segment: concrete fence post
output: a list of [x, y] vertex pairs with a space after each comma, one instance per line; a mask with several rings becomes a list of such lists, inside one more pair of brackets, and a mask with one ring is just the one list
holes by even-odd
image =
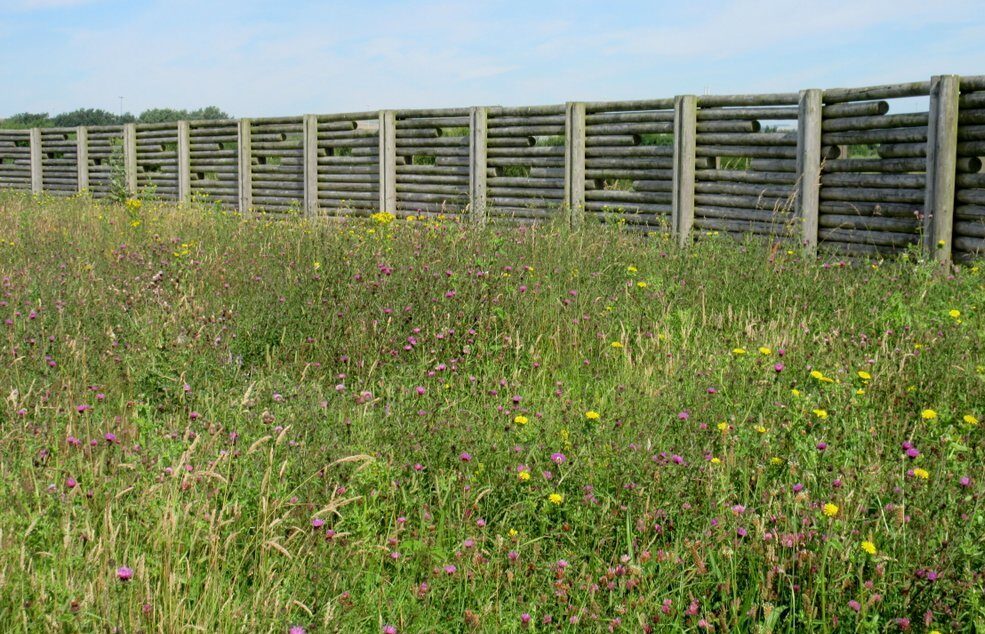
[[179, 121], [177, 124], [177, 172], [178, 200], [182, 203], [188, 203], [191, 199], [190, 147], [190, 127], [188, 121]]
[[241, 119], [238, 121], [237, 140], [238, 178], [238, 209], [240, 214], [245, 217], [253, 216], [252, 203], [252, 155], [251, 132], [251, 119]]
[[318, 125], [317, 116], [309, 114], [303, 116], [304, 196], [304, 214], [308, 217], [314, 217], [318, 212]]
[[396, 134], [395, 115], [394, 111], [379, 111], [379, 203], [380, 211], [395, 214], [396, 210], [396, 147], [395, 138]]
[[30, 162], [31, 188], [33, 194], [40, 194], [43, 190], [43, 175], [41, 130], [33, 127], [30, 131]]
[[138, 189], [137, 178], [136, 130], [135, 123], [129, 123], [124, 125], [124, 156], [125, 178], [126, 188], [129, 196], [135, 195]]
[[565, 112], [565, 162], [564, 201], [571, 227], [576, 228], [582, 225], [584, 218], [585, 194], [585, 181], [586, 111], [584, 102], [567, 102]]
[[931, 81], [927, 151], [926, 182], [924, 212], [924, 249], [928, 256], [941, 261], [951, 261], [957, 160], [958, 122], [960, 79], [957, 75], [934, 76]]
[[822, 100], [823, 92], [817, 89], [800, 90], [798, 109], [797, 151], [796, 156], [797, 192], [797, 216], [801, 224], [800, 230], [803, 249], [805, 254], [813, 257], [817, 254], [821, 165]]
[[76, 150], [77, 172], [77, 189], [80, 193], [89, 189], [89, 154], [88, 131], [87, 126], [78, 126], [76, 129]]
[[676, 96], [674, 101], [672, 201], [671, 227], [681, 247], [686, 247], [690, 242], [694, 218], [694, 210], [697, 110], [697, 97], [693, 95]]
[[472, 221], [482, 226], [486, 221], [487, 191], [487, 133], [488, 111], [486, 107], [473, 107], [470, 111], [470, 137], [469, 174], [470, 208]]

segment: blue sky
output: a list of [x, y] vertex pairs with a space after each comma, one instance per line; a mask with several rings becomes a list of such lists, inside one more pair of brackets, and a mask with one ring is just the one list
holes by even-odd
[[214, 104], [237, 116], [268, 116], [406, 107], [534, 104], [584, 100], [662, 97], [684, 94], [765, 92], [921, 80], [940, 73], [985, 74], [985, 14], [980, 1], [843, 0], [807, 2], [795, 0], [720, 0], [708, 2], [507, 0], [311, 2], [172, 0], [0, 0], [0, 117], [23, 111], [55, 113], [86, 106], [118, 111], [121, 95], [126, 110], [136, 113], [150, 107], [192, 108]]

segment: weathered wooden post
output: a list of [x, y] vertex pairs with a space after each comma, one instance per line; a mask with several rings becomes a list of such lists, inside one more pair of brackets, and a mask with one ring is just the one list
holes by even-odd
[[238, 170], [238, 205], [239, 213], [245, 217], [251, 217], [253, 213], [252, 206], [252, 155], [251, 132], [251, 119], [239, 119], [238, 124], [237, 146]]
[[470, 111], [470, 141], [469, 164], [469, 176], [471, 219], [478, 224], [483, 225], [486, 221], [487, 191], [487, 131], [488, 111], [486, 107], [472, 107]]
[[814, 257], [817, 251], [820, 183], [821, 169], [822, 91], [817, 89], [807, 89], [800, 92], [798, 106], [797, 152], [796, 156], [797, 184], [797, 211], [801, 226], [801, 240], [805, 254]]
[[41, 136], [41, 130], [33, 127], [30, 131], [30, 169], [32, 194], [40, 194], [43, 189], [43, 174]]
[[318, 124], [316, 115], [309, 114], [303, 116], [304, 196], [304, 212], [306, 217], [314, 217], [318, 212]]
[[934, 76], [931, 80], [927, 152], [926, 182], [924, 212], [924, 249], [928, 256], [944, 261], [951, 260], [957, 156], [958, 122], [960, 79], [957, 75]]
[[586, 107], [584, 102], [567, 102], [565, 112], [565, 162], [564, 201], [572, 228], [580, 227], [584, 220], [585, 188]]
[[674, 102], [674, 121], [672, 195], [672, 206], [671, 225], [681, 247], [689, 245], [694, 219], [694, 209], [697, 113], [697, 97], [693, 95], [676, 96]]
[[89, 184], [89, 155], [88, 130], [86, 126], [78, 126], [76, 129], [76, 149], [77, 171], [77, 191], [82, 192], [88, 190]]
[[190, 147], [190, 127], [188, 121], [177, 121], [177, 169], [178, 199], [180, 203], [188, 203], [191, 199]]
[[395, 113], [391, 111], [379, 111], [379, 201], [380, 211], [395, 214], [396, 210], [396, 145], [395, 140], [396, 134]]
[[137, 193], [137, 165], [136, 142], [136, 129], [134, 123], [129, 123], [124, 125], [124, 157], [125, 179], [127, 193], [132, 196]]

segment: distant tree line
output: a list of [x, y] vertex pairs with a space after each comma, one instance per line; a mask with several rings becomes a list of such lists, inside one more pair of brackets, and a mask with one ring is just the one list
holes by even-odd
[[27, 112], [16, 114], [4, 119], [0, 119], [0, 129], [23, 129], [32, 128], [116, 125], [127, 123], [159, 123], [183, 120], [214, 120], [231, 118], [227, 113], [214, 105], [194, 110], [163, 108], [156, 108], [145, 110], [138, 117], [130, 113], [116, 114], [101, 109], [85, 108], [52, 116], [47, 113], [31, 113]]

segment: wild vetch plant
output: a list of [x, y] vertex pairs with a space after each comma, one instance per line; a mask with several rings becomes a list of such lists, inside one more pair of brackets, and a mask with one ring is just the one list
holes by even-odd
[[685, 253], [661, 235], [646, 238], [595, 224], [573, 233], [557, 226], [476, 228], [441, 218], [349, 220], [330, 224], [248, 221], [211, 207], [119, 204], [6, 195], [0, 199], [0, 306], [4, 351], [0, 379], [4, 397], [0, 441], [0, 619], [3, 631], [413, 632], [608, 631], [973, 631], [985, 624], [985, 447], [985, 277], [976, 265], [950, 270], [925, 262], [806, 261], [787, 248], [704, 235]]

